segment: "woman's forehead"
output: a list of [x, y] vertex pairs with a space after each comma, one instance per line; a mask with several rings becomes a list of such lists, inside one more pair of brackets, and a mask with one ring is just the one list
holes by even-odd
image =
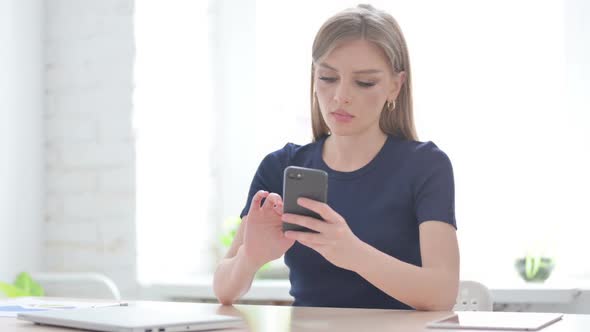
[[324, 57], [316, 64], [319, 68], [323, 68], [340, 72], [341, 71], [359, 73], [372, 73], [388, 71], [388, 60], [383, 50], [373, 42], [361, 39], [343, 42], [335, 47]]

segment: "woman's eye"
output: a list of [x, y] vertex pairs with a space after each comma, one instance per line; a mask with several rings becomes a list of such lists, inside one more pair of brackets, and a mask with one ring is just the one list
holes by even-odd
[[371, 82], [369, 82], [357, 81], [357, 84], [362, 87], [371, 87], [375, 85], [375, 83]]
[[326, 82], [331, 83], [335, 82], [337, 79], [338, 78], [330, 77], [319, 77], [319, 79]]

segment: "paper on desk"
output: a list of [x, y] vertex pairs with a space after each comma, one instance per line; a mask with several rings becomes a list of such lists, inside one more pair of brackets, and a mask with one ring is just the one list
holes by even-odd
[[16, 317], [18, 313], [36, 311], [41, 311], [61, 309], [68, 309], [87, 308], [111, 306], [126, 305], [126, 303], [120, 302], [88, 302], [78, 301], [56, 300], [47, 300], [38, 298], [24, 297], [0, 300], [0, 317]]

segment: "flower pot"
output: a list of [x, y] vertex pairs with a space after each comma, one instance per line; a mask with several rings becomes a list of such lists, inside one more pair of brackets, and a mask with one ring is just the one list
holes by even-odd
[[553, 258], [543, 257], [539, 257], [529, 256], [516, 259], [515, 264], [515, 268], [520, 276], [524, 280], [528, 282], [543, 282], [548, 279], [555, 265]]

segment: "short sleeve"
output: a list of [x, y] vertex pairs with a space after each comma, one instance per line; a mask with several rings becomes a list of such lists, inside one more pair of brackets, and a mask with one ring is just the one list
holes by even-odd
[[451, 162], [447, 155], [432, 142], [427, 142], [421, 148], [420, 155], [416, 169], [420, 171], [416, 175], [416, 179], [414, 191], [414, 205], [415, 213], [418, 224], [427, 221], [433, 220], [447, 223], [457, 228], [455, 217], [455, 199], [454, 178], [452, 166]]
[[288, 166], [290, 151], [293, 147], [293, 144], [289, 143], [282, 149], [268, 154], [261, 162], [254, 176], [250, 186], [246, 203], [240, 215], [241, 219], [248, 213], [253, 196], [260, 190], [277, 193], [282, 196], [282, 192], [283, 170]]

